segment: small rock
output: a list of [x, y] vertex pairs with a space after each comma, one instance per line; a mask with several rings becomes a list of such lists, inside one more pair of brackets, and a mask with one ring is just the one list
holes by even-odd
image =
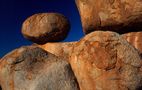
[[142, 68], [142, 62], [139, 54], [137, 50], [132, 46], [124, 39], [119, 35], [117, 33], [111, 32], [106, 31], [106, 32], [101, 31], [97, 31], [91, 33], [87, 35], [77, 43], [74, 45], [72, 53], [71, 52], [69, 61], [74, 72], [80, 87], [80, 90], [135, 90], [141, 86], [142, 86], [141, 82], [142, 80], [142, 73], [140, 68]]
[[76, 2], [78, 9], [80, 13], [84, 33], [87, 34], [93, 31], [99, 30], [106, 31], [108, 30], [113, 31], [120, 33], [126, 33], [132, 31], [141, 31], [142, 29], [142, 0], [76, 0]]
[[56, 56], [45, 51], [38, 47], [34, 46], [29, 46], [25, 47], [22, 47], [11, 52], [2, 58], [1, 62], [0, 63], [0, 85], [2, 86], [2, 90], [79, 90], [78, 85], [76, 81], [76, 79], [68, 62], [67, 61], [57, 57]]
[[68, 33], [70, 28], [70, 24], [68, 19], [64, 16], [58, 13], [39, 13], [41, 14], [36, 14], [30, 17], [26, 20], [25, 21], [22, 26], [22, 33], [25, 38], [29, 40], [38, 44], [44, 44], [48, 42], [57, 42], [65, 39]]

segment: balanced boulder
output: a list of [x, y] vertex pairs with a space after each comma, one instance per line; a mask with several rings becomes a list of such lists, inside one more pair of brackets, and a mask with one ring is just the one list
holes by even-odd
[[38, 47], [34, 46], [29, 46], [25, 47], [22, 47], [11, 52], [2, 58], [0, 62], [0, 85], [2, 88], [2, 90], [79, 90], [78, 85], [76, 81], [76, 79], [68, 62], [65, 60], [61, 58], [56, 57], [56, 56], [45, 51]]
[[119, 35], [117, 33], [111, 32], [106, 31], [106, 32], [101, 31], [97, 31], [91, 33], [87, 35], [77, 43], [74, 46], [72, 53], [71, 53], [69, 61], [74, 72], [80, 87], [80, 90], [136, 90], [141, 86], [142, 86], [141, 82], [142, 80], [142, 63], [141, 58], [137, 50], [124, 39]]
[[58, 13], [38, 13], [40, 14], [36, 14], [30, 17], [26, 20], [25, 21], [22, 26], [22, 33], [25, 38], [29, 40], [38, 44], [44, 44], [48, 42], [57, 42], [65, 39], [70, 29], [70, 24], [68, 19], [64, 16]]
[[89, 33], [96, 30], [100, 30], [104, 31], [108, 30], [113, 31], [120, 33], [124, 33], [132, 31], [138, 31], [142, 30], [142, 0], [76, 0], [76, 3], [79, 10], [81, 16], [81, 20], [83, 25], [83, 29], [85, 34]]

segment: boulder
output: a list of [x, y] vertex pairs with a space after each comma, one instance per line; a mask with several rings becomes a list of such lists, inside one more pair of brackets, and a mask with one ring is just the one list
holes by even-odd
[[129, 32], [131, 33], [122, 34], [121, 36], [125, 39], [132, 45], [142, 54], [142, 32]]
[[48, 42], [56, 42], [61, 41], [65, 39], [68, 33], [70, 28], [70, 24], [68, 19], [64, 16], [62, 14], [56, 13], [38, 13], [40, 14], [36, 14], [32, 16], [25, 20], [22, 26], [22, 33], [25, 38], [35, 43], [40, 44], [44, 44]]
[[38, 45], [38, 46], [46, 51], [51, 53], [57, 56], [65, 59], [66, 60], [68, 60], [70, 52], [71, 52], [73, 47], [76, 42], [60, 42], [58, 43], [47, 43], [42, 45]]
[[35, 46], [29, 46], [25, 47], [22, 47], [11, 52], [5, 56], [4, 56], [0, 62], [0, 85], [2, 86], [2, 90], [79, 90], [78, 85], [76, 81], [76, 79], [68, 62], [67, 61], [52, 54], [48, 52], [47, 52], [40, 48]]
[[142, 0], [76, 0], [76, 2], [78, 9], [80, 13], [84, 33], [87, 34], [91, 32], [96, 30], [100, 30], [107, 31], [107, 30], [114, 31], [120, 33], [124, 33], [132, 31], [141, 31], [142, 27]]
[[82, 39], [74, 45], [69, 61], [71, 65], [73, 72], [74, 72], [80, 87], [80, 90], [136, 90], [142, 86], [141, 81], [142, 83], [142, 63], [141, 58], [137, 50], [124, 39], [118, 34], [114, 32], [105, 31], [107, 32], [105, 32], [101, 31], [97, 31], [91, 33], [87, 35]]

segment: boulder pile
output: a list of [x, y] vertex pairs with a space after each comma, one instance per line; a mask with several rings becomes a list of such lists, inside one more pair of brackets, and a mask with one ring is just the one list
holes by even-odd
[[85, 36], [78, 41], [72, 42], [59, 42], [66, 38], [69, 32], [70, 28], [70, 23], [68, 19], [63, 15], [58, 13], [42, 13], [36, 14], [30, 17], [23, 23], [21, 32], [26, 39], [32, 41], [34, 44], [27, 46], [23, 46], [19, 48], [12, 51], [0, 59], [0, 90], [142, 90], [142, 31], [142, 0], [75, 0], [80, 13], [83, 29]]

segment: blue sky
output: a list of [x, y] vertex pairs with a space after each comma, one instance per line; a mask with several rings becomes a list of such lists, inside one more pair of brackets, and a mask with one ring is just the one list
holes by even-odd
[[4, 56], [7, 53], [11, 51], [16, 48], [23, 46], [32, 44], [32, 43], [25, 39], [23, 37], [21, 33], [21, 27], [24, 20], [28, 17], [36, 13], [49, 12], [57, 12], [62, 14], [66, 16], [70, 21], [71, 25], [71, 29], [69, 34], [65, 41], [76, 41], [80, 39], [83, 35], [81, 23], [79, 13], [75, 4], [75, 0], [1, 0], [0, 3], [0, 57]]

